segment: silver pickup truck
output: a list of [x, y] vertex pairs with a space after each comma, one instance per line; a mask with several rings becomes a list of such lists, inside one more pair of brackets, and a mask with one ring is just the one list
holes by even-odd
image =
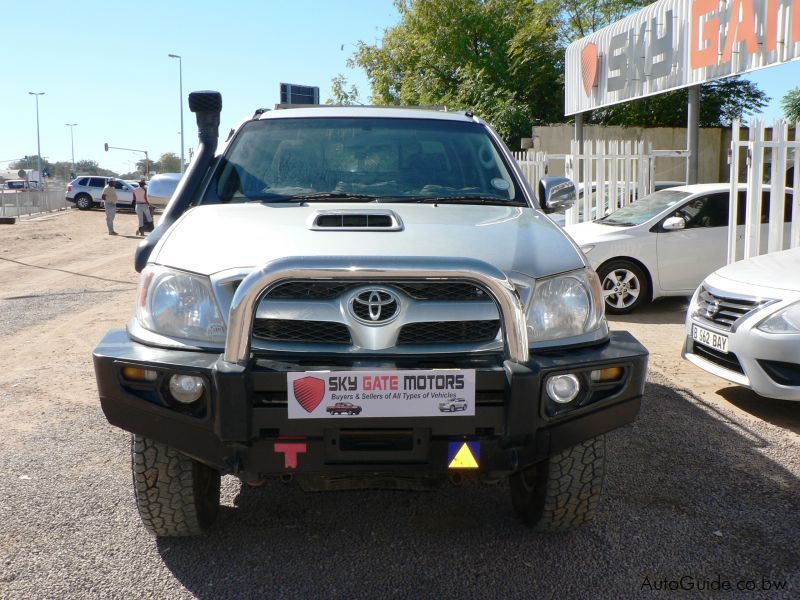
[[[387, 487], [417, 489], [472, 475], [489, 480], [509, 478], [512, 504], [523, 522], [541, 531], [569, 529], [591, 520], [600, 497], [605, 465], [604, 434], [635, 419], [644, 387], [648, 352], [627, 332], [608, 332], [599, 280], [571, 239], [544, 214], [574, 203], [575, 189], [569, 180], [545, 178], [534, 194], [503, 142], [488, 125], [472, 114], [368, 107], [322, 107], [254, 112], [217, 147], [221, 96], [215, 92], [194, 92], [189, 98], [199, 126], [199, 151], [167, 207], [160, 225], [138, 248], [135, 266], [142, 273], [136, 307], [126, 329], [110, 330], [93, 353], [101, 405], [110, 423], [133, 433], [133, 477], [138, 508], [145, 526], [157, 536], [192, 535], [208, 529], [218, 512], [221, 474], [233, 474], [248, 484], [280, 479], [310, 490]], [[464, 410], [443, 413], [439, 407], [453, 398], [464, 399]], [[347, 403], [361, 408], [346, 414], [325, 408]]]

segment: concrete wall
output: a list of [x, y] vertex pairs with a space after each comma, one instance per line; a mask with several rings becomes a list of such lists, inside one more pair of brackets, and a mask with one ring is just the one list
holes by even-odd
[[[629, 128], [616, 126], [584, 125], [584, 140], [604, 140], [643, 141], [651, 143], [654, 150], [686, 150], [686, 128]], [[727, 153], [730, 145], [731, 133], [730, 129], [714, 128], [700, 128], [700, 156], [698, 168], [698, 179], [699, 183], [729, 181], [729, 172], [727, 162]], [[544, 151], [550, 154], [567, 154], [570, 150], [570, 141], [573, 137], [574, 126], [570, 124], [535, 127], [532, 151]], [[681, 158], [657, 158], [656, 163], [656, 181], [685, 181], [686, 173], [686, 160]], [[563, 160], [552, 160], [549, 165], [549, 175], [563, 175]]]

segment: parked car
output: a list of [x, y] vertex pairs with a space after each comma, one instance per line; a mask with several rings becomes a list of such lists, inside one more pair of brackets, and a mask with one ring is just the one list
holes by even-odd
[[17, 180], [7, 180], [5, 183], [6, 189], [13, 190], [22, 190], [37, 189], [37, 185], [36, 182], [32, 182], [22, 179]]
[[333, 405], [326, 407], [326, 411], [330, 414], [335, 415], [347, 414], [348, 415], [359, 415], [362, 411], [362, 407], [348, 402], [338, 402]]
[[467, 409], [467, 401], [463, 398], [456, 398], [441, 402], [437, 405], [440, 412], [448, 412], [463, 411]]
[[761, 396], [790, 400], [800, 400], [800, 247], [780, 252], [767, 254], [725, 266], [708, 276], [694, 293], [686, 318], [686, 340], [683, 351], [684, 358], [703, 369], [726, 380], [751, 389]]
[[[612, 203], [609, 198], [609, 193], [611, 186], [610, 182], [606, 182], [604, 189], [604, 210], [602, 216], [606, 216], [618, 208], [622, 207], [622, 200], [625, 196], [624, 182], [617, 182], [616, 204], [612, 209]], [[685, 185], [685, 182], [669, 181], [659, 181], [654, 184], [654, 191], [676, 187]], [[578, 218], [579, 222], [583, 222], [583, 205], [582, 200], [584, 196], [584, 192], [579, 186], [578, 193], [578, 200], [575, 207], [578, 211]], [[562, 212], [550, 214], [550, 218], [559, 225], [563, 227], [566, 223], [566, 214]], [[591, 206], [591, 221], [597, 220], [597, 207]], [[632, 185], [629, 189], [630, 201], [634, 201], [635, 189]], [[591, 189], [596, 190], [597, 184], [592, 182]]]
[[169, 201], [182, 177], [182, 173], [163, 173], [153, 176], [147, 185], [147, 193], [149, 202], [154, 206], [159, 207], [165, 207]]
[[[109, 331], [93, 352], [101, 405], [110, 422], [133, 433], [133, 480], [140, 517], [148, 530], [159, 536], [197, 535], [210, 526], [218, 511], [221, 472], [252, 482], [265, 477], [293, 478], [306, 489], [382, 487], [429, 488], [431, 481], [447, 482], [453, 445], [476, 439], [475, 467], [485, 478], [508, 478], [512, 505], [523, 522], [542, 531], [568, 530], [591, 520], [599, 501], [605, 467], [604, 433], [635, 420], [644, 388], [648, 352], [628, 332], [608, 330], [598, 278], [567, 234], [542, 214], [575, 201], [574, 184], [563, 178], [544, 178], [534, 192], [520, 175], [510, 151], [487, 124], [470, 113], [367, 107], [318, 107], [250, 113], [217, 154], [220, 94], [202, 91], [190, 95], [189, 105], [197, 114], [201, 145], [155, 231], [137, 247], [135, 266], [142, 273], [135, 312], [126, 327]], [[378, 381], [385, 395], [379, 417], [319, 419], [312, 414], [332, 391], [352, 393], [367, 414]], [[430, 413], [431, 398], [452, 392], [478, 408], [473, 417], [457, 419]]]
[[[65, 196], [67, 201], [74, 203], [76, 207], [82, 210], [88, 210], [97, 206], [103, 206], [102, 191], [110, 177], [98, 176], [80, 176], [68, 184]], [[118, 207], [125, 208], [132, 208], [133, 202], [133, 187], [125, 181], [115, 178], [115, 186], [118, 198]]]
[[[664, 296], [689, 296], [706, 276], [727, 263], [729, 183], [681, 186], [655, 192], [596, 221], [566, 226], [566, 230], [586, 254], [601, 279], [606, 311], [613, 314], [630, 313], [652, 299]], [[740, 184], [737, 208], [737, 238], [744, 240], [744, 228], [746, 184]], [[761, 220], [762, 224], [761, 245], [766, 250], [770, 191], [767, 185], [763, 191]], [[792, 192], [787, 190], [785, 198], [785, 239], [788, 246], [791, 217]], [[744, 244], [738, 243], [740, 254]]]

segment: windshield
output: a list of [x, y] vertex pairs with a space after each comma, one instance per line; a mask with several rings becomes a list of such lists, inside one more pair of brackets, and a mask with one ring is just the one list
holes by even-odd
[[268, 119], [246, 123], [221, 161], [204, 198], [204, 202], [240, 202], [249, 201], [272, 202], [305, 200], [326, 201], [446, 201], [472, 203], [524, 204], [523, 196], [484, 126], [480, 123], [431, 119], [363, 118], [292, 118]]
[[648, 221], [663, 211], [691, 195], [689, 192], [673, 190], [669, 189], [655, 192], [640, 199], [628, 206], [619, 209], [607, 216], [598, 220], [604, 224], [609, 225], [628, 226], [639, 225]]

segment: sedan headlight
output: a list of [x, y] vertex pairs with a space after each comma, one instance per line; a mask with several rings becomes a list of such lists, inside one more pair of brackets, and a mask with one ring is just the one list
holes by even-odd
[[779, 311], [768, 318], [756, 328], [766, 333], [783, 334], [800, 333], [800, 302], [797, 302]]
[[162, 267], [149, 267], [143, 271], [140, 282], [139, 299], [136, 312], [136, 319], [146, 329], [165, 336], [181, 338], [198, 342], [225, 343], [226, 327], [211, 288], [210, 280], [206, 277]]
[[600, 281], [595, 272], [590, 269], [582, 269], [547, 279], [537, 280], [527, 313], [529, 342], [536, 342], [577, 336], [594, 330], [599, 327], [604, 317], [604, 306]]

